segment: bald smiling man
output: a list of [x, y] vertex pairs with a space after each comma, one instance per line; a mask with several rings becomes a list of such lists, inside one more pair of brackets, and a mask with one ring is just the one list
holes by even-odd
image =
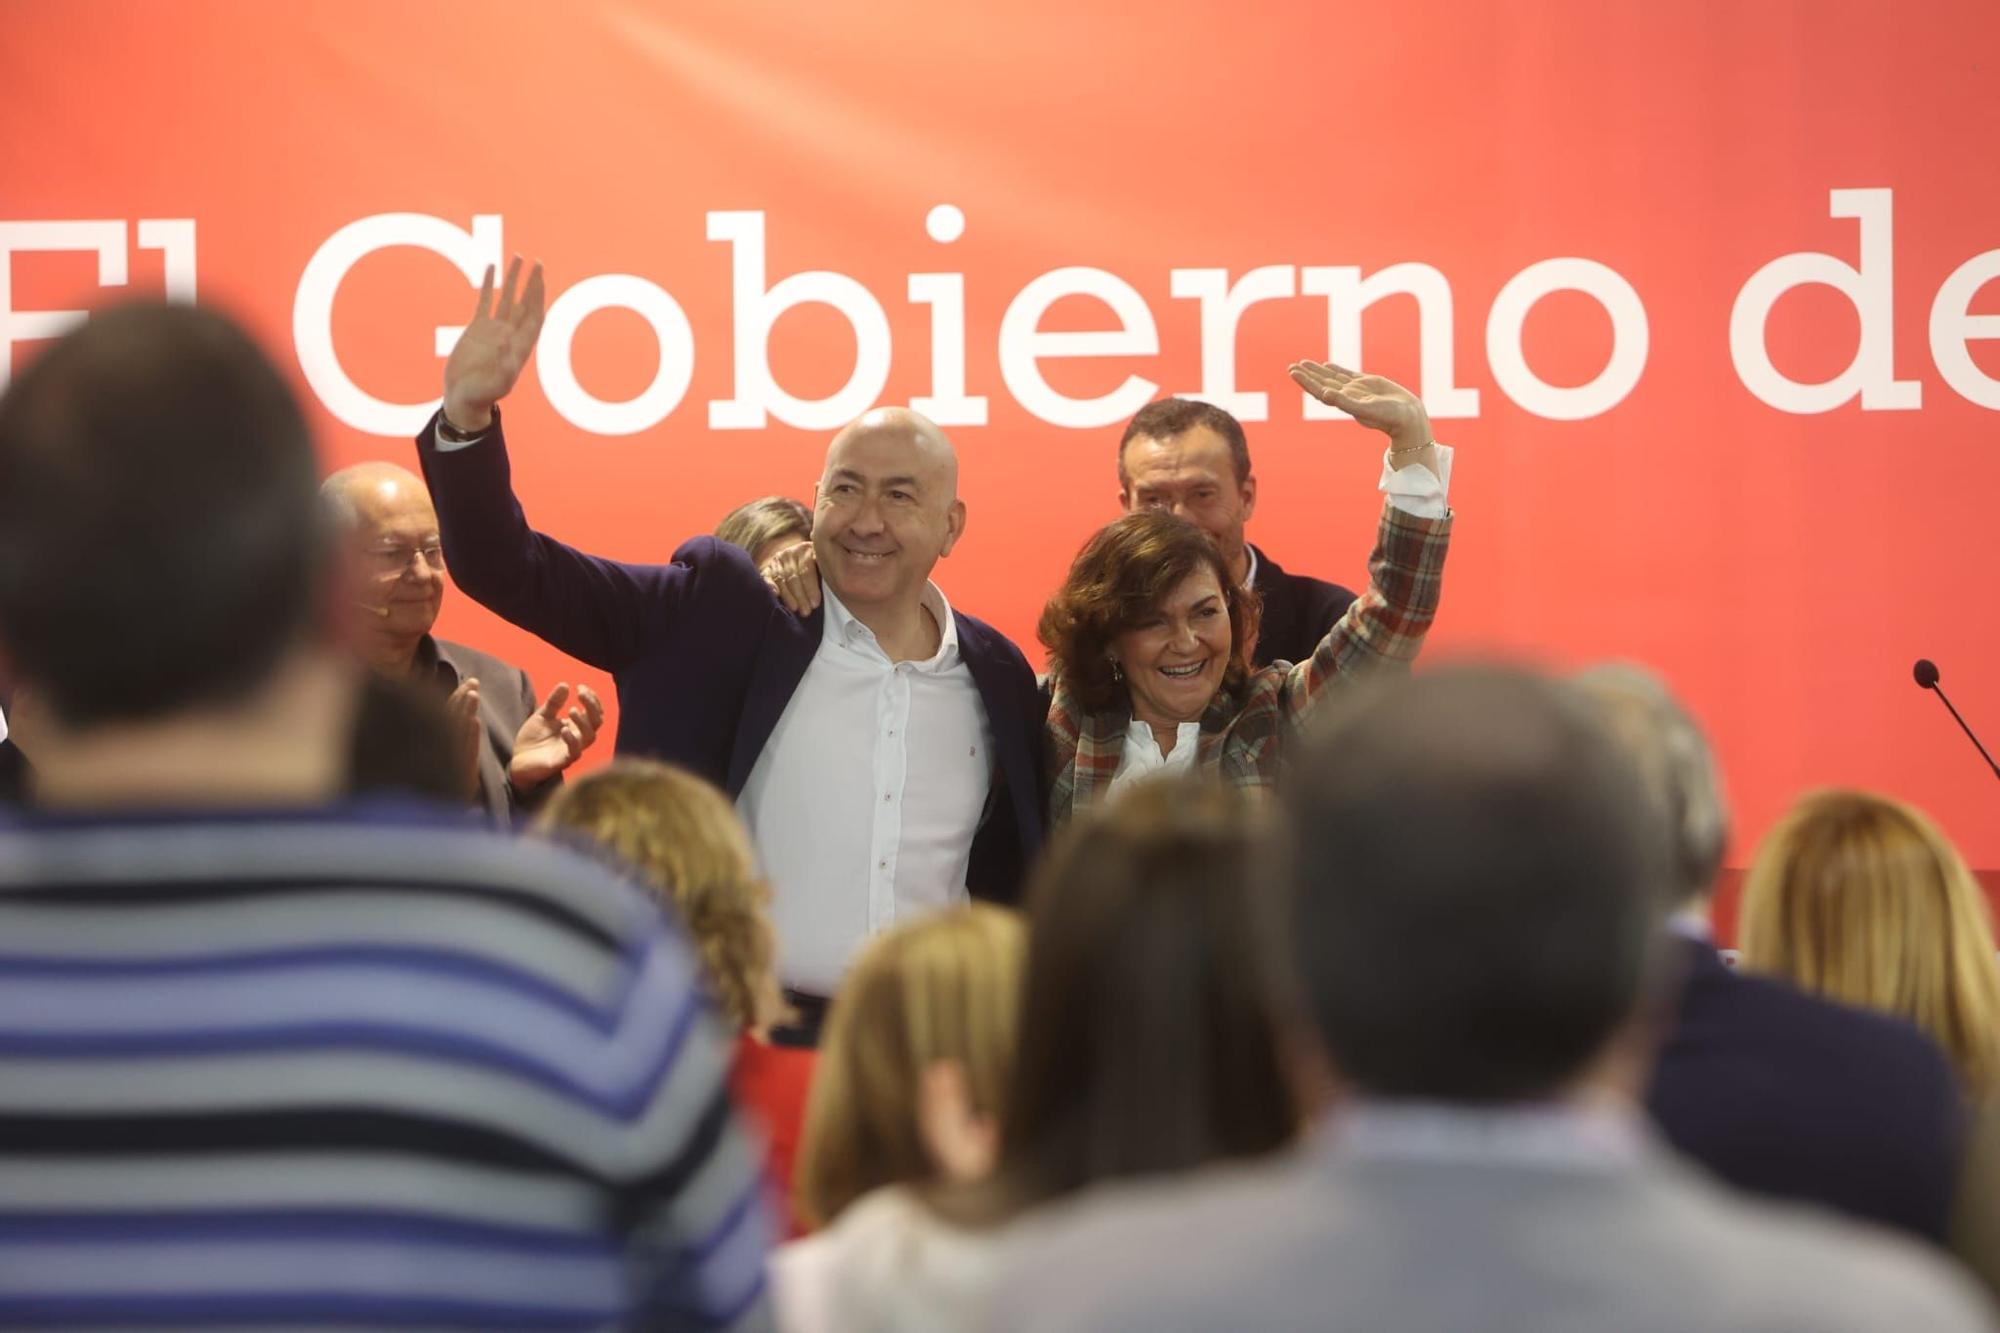
[[589, 555], [531, 528], [513, 492], [498, 405], [515, 384], [543, 322], [544, 282], [538, 264], [517, 293], [521, 264], [516, 257], [497, 296], [489, 270], [473, 318], [447, 362], [442, 410], [418, 437], [419, 457], [438, 511], [444, 557], [461, 590], [502, 616], [615, 678], [621, 712], [616, 751], [677, 761], [718, 783], [738, 804], [773, 886], [779, 972], [810, 1031], [858, 946], [891, 923], [975, 897], [1012, 903], [1042, 837], [1037, 767], [1041, 709], [1032, 672], [1019, 650], [999, 632], [952, 606], [929, 576], [967, 528], [954, 447], [934, 423], [907, 408], [877, 408], [834, 436], [817, 486], [812, 540], [826, 595], [820, 608], [799, 616], [780, 603], [743, 551], [709, 536], [689, 539], [666, 565], [632, 564]]

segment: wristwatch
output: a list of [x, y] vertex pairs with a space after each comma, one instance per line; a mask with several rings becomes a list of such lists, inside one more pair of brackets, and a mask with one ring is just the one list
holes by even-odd
[[[461, 430], [452, 424], [447, 415], [440, 409], [435, 427], [436, 435], [441, 442], [461, 445], [473, 442], [492, 429], [491, 425], [484, 430], [469, 433]], [[499, 409], [496, 405], [492, 410], [495, 425], [498, 421]]]

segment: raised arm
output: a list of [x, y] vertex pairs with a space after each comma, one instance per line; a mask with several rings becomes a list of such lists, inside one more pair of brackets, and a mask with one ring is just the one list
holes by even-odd
[[496, 297], [492, 269], [485, 274], [474, 315], [446, 362], [442, 410], [417, 438], [420, 464], [438, 514], [446, 562], [455, 582], [471, 598], [572, 656], [601, 669], [617, 671], [639, 657], [648, 635], [671, 622], [687, 595], [690, 571], [684, 566], [633, 565], [586, 554], [531, 528], [515, 495], [497, 404], [514, 388], [543, 323], [545, 289], [541, 266], [535, 265], [516, 299], [522, 261], [516, 256]]
[[1329, 683], [1383, 664], [1405, 665], [1417, 656], [1434, 618], [1453, 519], [1444, 502], [1452, 452], [1432, 439], [1428, 415], [1417, 396], [1385, 377], [1359, 374], [1331, 364], [1305, 361], [1291, 367], [1292, 378], [1321, 401], [1344, 411], [1360, 424], [1389, 436], [1381, 485], [1386, 497], [1369, 563], [1369, 585], [1326, 634], [1309, 660], [1292, 666], [1285, 681], [1284, 701], [1289, 714], [1301, 719]]

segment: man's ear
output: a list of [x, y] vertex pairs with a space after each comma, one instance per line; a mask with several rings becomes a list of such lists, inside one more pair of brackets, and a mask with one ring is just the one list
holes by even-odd
[[1242, 499], [1242, 516], [1245, 521], [1249, 520], [1254, 513], [1257, 491], [1257, 480], [1253, 472], [1244, 478], [1240, 486], [1240, 492]]
[[939, 553], [941, 558], [949, 555], [962, 536], [966, 525], [968, 513], [965, 503], [961, 500], [954, 500], [947, 514], [947, 532]]

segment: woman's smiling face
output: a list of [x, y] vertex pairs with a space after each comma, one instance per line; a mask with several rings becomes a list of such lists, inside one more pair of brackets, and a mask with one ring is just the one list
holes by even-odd
[[1228, 600], [1213, 568], [1204, 563], [1172, 589], [1146, 620], [1116, 637], [1112, 650], [1130, 690], [1135, 717], [1155, 726], [1198, 721], [1223, 682], [1231, 656], [1233, 639]]

